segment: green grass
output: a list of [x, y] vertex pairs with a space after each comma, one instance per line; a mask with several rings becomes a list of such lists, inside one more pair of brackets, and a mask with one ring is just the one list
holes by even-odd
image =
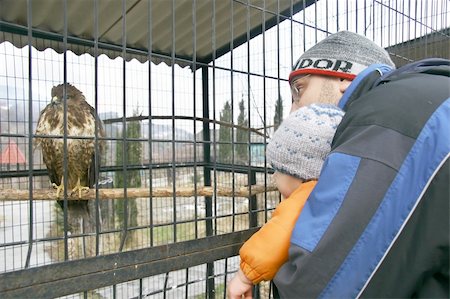
[[[224, 284], [218, 284], [220, 285], [215, 285], [215, 298], [224, 298], [225, 286]], [[194, 297], [196, 299], [202, 299], [207, 298], [206, 294], [201, 294]]]
[[[195, 233], [195, 227], [197, 224], [198, 234], [198, 238], [205, 236], [205, 225], [204, 221], [198, 223], [193, 222], [178, 224], [176, 226], [176, 240], [177, 242], [195, 239], [196, 238]], [[153, 240], [154, 244], [166, 244], [174, 241], [174, 225], [169, 225], [165, 226], [160, 226], [153, 228]]]

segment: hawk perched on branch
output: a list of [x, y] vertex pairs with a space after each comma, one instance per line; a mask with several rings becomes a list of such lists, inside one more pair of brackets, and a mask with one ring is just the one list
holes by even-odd
[[[101, 122], [94, 108], [87, 103], [84, 94], [74, 86], [68, 83], [66, 84], [67, 122], [67, 179], [68, 195], [76, 191], [81, 199], [82, 191], [94, 186], [95, 182], [95, 142], [94, 138], [97, 127], [97, 137], [104, 137], [105, 133]], [[52, 88], [51, 93], [51, 102], [41, 111], [36, 130], [36, 135], [52, 136], [48, 138], [37, 138], [36, 143], [42, 148], [43, 159], [48, 171], [50, 179], [56, 189], [57, 197], [61, 196], [64, 189], [64, 116], [64, 83]], [[72, 201], [68, 202], [68, 221], [71, 228], [76, 230], [81, 224], [79, 220], [83, 220], [84, 228], [92, 231], [93, 213], [90, 213], [87, 200]], [[105, 140], [98, 140], [99, 153], [103, 153], [105, 146]], [[58, 202], [62, 209], [64, 201], [60, 200]]]

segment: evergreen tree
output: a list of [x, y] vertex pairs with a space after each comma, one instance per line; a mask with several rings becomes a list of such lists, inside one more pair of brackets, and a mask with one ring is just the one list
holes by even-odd
[[[142, 144], [138, 141], [125, 140], [125, 147], [126, 161], [127, 165], [137, 165], [141, 164]], [[140, 170], [127, 170], [126, 175], [126, 184], [127, 188], [134, 188], [141, 187], [141, 177]], [[141, 125], [139, 121], [128, 122], [125, 135], [127, 139], [140, 138], [141, 136]], [[128, 199], [128, 221], [127, 226], [130, 227], [137, 226], [137, 207], [135, 199]], [[123, 227], [125, 223], [124, 212], [125, 200], [121, 199], [120, 200], [116, 200], [115, 205], [116, 216], [120, 226]], [[119, 141], [117, 145], [116, 154], [116, 165], [122, 165], [123, 161], [123, 141]], [[125, 176], [122, 170], [115, 173], [115, 187], [125, 187]], [[122, 130], [121, 138], [124, 134]]]
[[275, 113], [273, 121], [274, 125], [274, 131], [276, 131], [281, 123], [283, 119], [283, 101], [281, 96], [280, 94], [275, 104]]
[[[221, 125], [219, 129], [219, 150], [218, 161], [226, 163], [231, 161], [231, 157], [232, 145], [231, 143], [232, 129], [233, 128]], [[227, 101], [224, 106], [220, 114], [220, 121], [231, 124], [232, 120], [231, 107], [229, 101]]]
[[[239, 161], [244, 162], [248, 160], [248, 130], [238, 129], [236, 133], [236, 140], [237, 142], [236, 147], [236, 151], [237, 157]], [[244, 101], [243, 97], [239, 103], [239, 113], [237, 121], [237, 125], [248, 128], [248, 119], [246, 118]]]

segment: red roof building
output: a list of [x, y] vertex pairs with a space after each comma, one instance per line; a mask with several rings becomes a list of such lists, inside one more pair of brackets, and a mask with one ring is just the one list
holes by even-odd
[[0, 159], [0, 164], [5, 165], [9, 165], [26, 164], [26, 160], [24, 155], [17, 145], [15, 141], [10, 141], [8, 145], [3, 151], [1, 154]]

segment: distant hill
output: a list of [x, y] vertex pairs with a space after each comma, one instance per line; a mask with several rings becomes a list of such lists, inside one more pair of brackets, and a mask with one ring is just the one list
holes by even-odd
[[[171, 125], [152, 124], [152, 139], [171, 140], [173, 134]], [[174, 140], [187, 140], [191, 141], [194, 140], [194, 134], [191, 133], [181, 128], [175, 128], [174, 134], [175, 136]], [[148, 122], [144, 122], [142, 126], [143, 137], [148, 139], [149, 133], [149, 129]]]
[[[4, 133], [12, 132], [16, 133], [26, 133], [29, 116], [29, 101], [27, 92], [23, 88], [11, 87], [0, 84], [0, 123], [1, 121], [0, 132]], [[171, 125], [161, 124], [152, 124], [152, 139], [171, 140], [173, 134]], [[33, 94], [33, 101], [32, 106], [33, 122], [36, 123], [39, 117], [41, 110], [49, 103], [40, 99], [37, 94]], [[122, 130], [122, 122], [105, 125], [106, 132], [108, 137], [119, 137]], [[182, 128], [176, 127], [174, 132], [175, 140], [194, 140], [194, 135]], [[113, 111], [99, 113], [99, 117], [103, 120], [116, 118], [120, 117], [118, 113]], [[144, 120], [141, 127], [142, 133], [142, 138], [149, 138], [149, 131], [148, 121]]]
[[[152, 124], [152, 134], [151, 139], [172, 140], [172, 136], [173, 134], [171, 125], [159, 124]], [[106, 133], [111, 137], [117, 137], [121, 135], [122, 129], [122, 122], [118, 122], [114, 123], [105, 125]], [[175, 140], [193, 140], [195, 135], [187, 131], [182, 128], [175, 128]], [[149, 136], [150, 129], [148, 125], [148, 121], [144, 120], [141, 124], [141, 132], [142, 138], [148, 138]], [[102, 120], [119, 118], [120, 116], [115, 112], [106, 112], [104, 113], [100, 113], [99, 116]]]

